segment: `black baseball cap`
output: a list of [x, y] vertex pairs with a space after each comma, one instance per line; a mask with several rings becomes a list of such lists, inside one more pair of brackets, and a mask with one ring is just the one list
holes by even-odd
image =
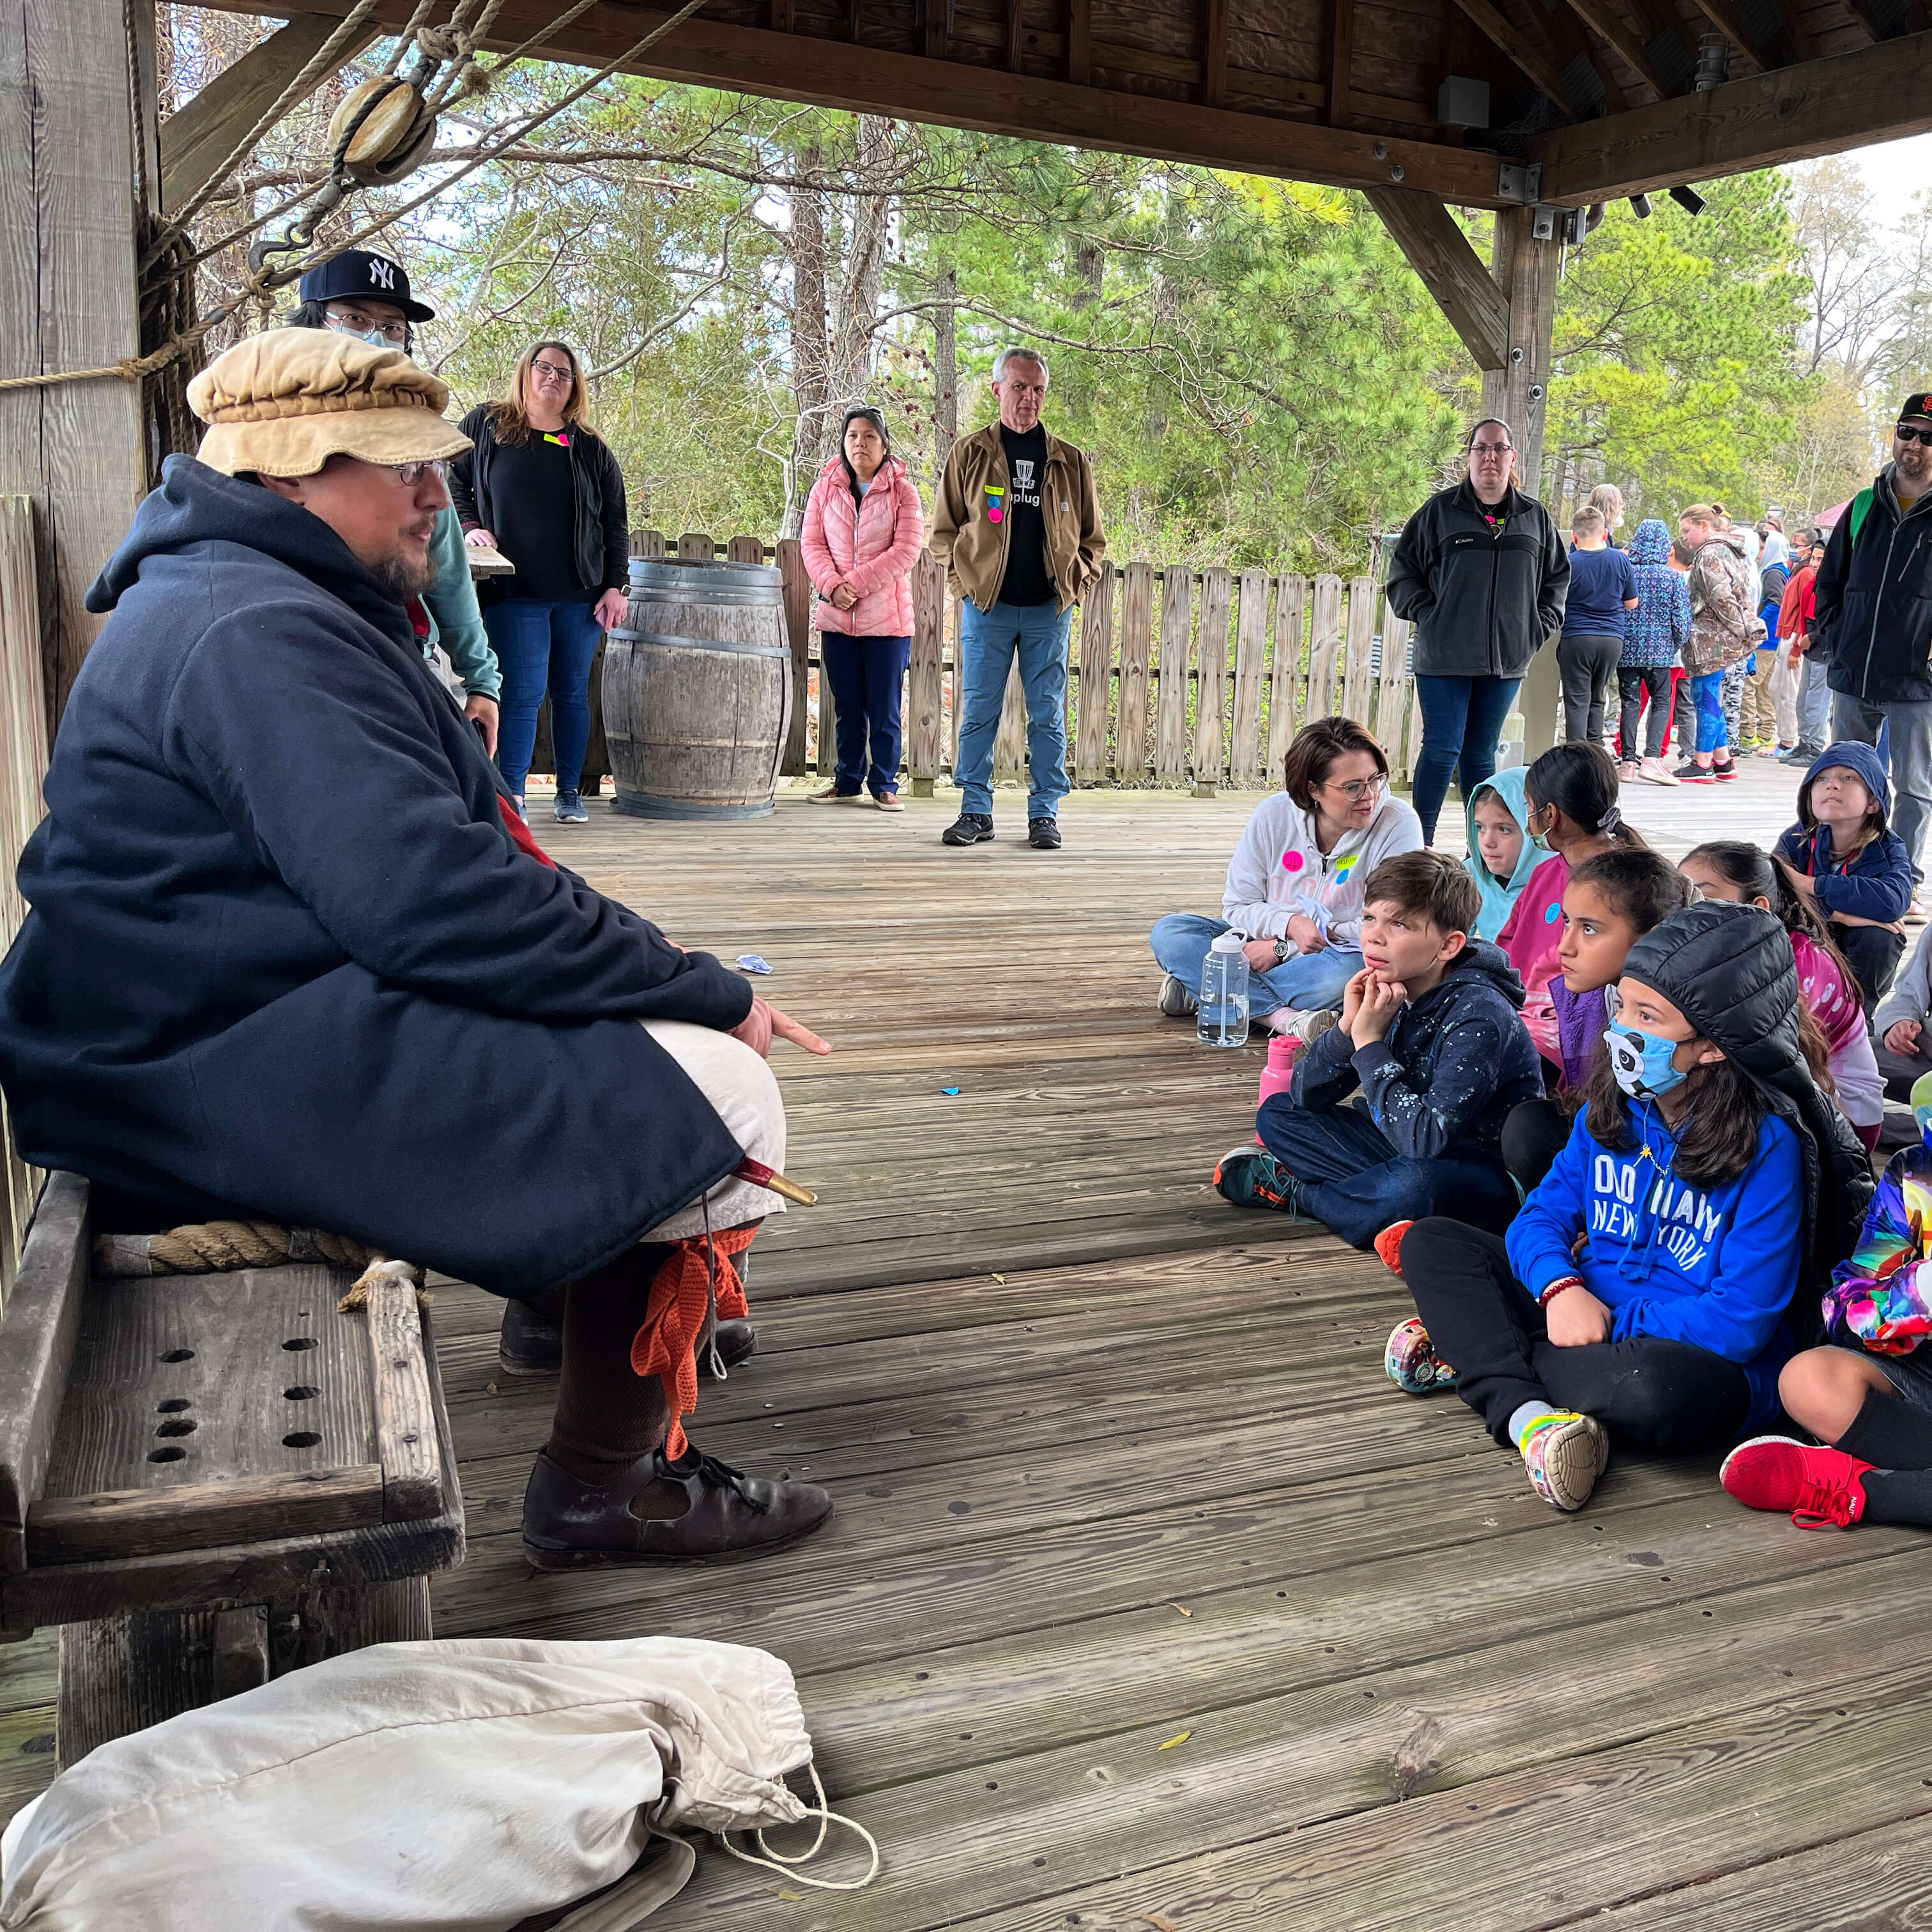
[[1898, 419], [1902, 422], [1915, 420], [1932, 422], [1932, 392], [1923, 392], [1908, 396], [1900, 409]]
[[365, 250], [345, 250], [303, 274], [298, 285], [298, 298], [303, 302], [359, 298], [382, 301], [398, 307], [410, 322], [425, 322], [434, 320], [435, 310], [413, 299], [407, 274], [398, 262]]

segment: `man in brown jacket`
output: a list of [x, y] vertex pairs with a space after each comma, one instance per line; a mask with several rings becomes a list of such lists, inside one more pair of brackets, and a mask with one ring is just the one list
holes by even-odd
[[932, 521], [932, 549], [947, 568], [950, 588], [963, 600], [961, 646], [964, 686], [957, 773], [963, 792], [961, 816], [942, 836], [948, 845], [968, 846], [993, 838], [992, 778], [994, 740], [1011, 666], [1017, 652], [1026, 700], [1030, 771], [1029, 842], [1038, 850], [1058, 849], [1058, 803], [1066, 794], [1065, 688], [1072, 610], [1098, 577], [1106, 544], [1090, 464], [1084, 452], [1047, 433], [1040, 419], [1048, 379], [1045, 361], [1034, 352], [1010, 346], [995, 358], [992, 381], [1000, 421], [955, 444], [940, 481]]

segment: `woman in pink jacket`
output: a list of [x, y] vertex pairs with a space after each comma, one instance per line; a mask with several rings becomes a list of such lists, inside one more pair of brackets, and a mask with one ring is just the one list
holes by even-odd
[[820, 597], [817, 614], [824, 674], [830, 680], [836, 710], [836, 765], [832, 783], [812, 796], [814, 802], [859, 802], [868, 790], [881, 811], [902, 811], [896, 787], [902, 747], [902, 691], [909, 661], [913, 607], [909, 578], [926, 537], [920, 501], [903, 461], [892, 456], [883, 415], [863, 405], [848, 410], [842, 428], [841, 453], [826, 464], [814, 484], [806, 506], [801, 540], [803, 561]]

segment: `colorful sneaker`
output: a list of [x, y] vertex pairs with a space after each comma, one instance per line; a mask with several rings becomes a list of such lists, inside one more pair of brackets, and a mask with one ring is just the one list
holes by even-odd
[[1397, 1325], [1388, 1338], [1385, 1352], [1385, 1369], [1391, 1381], [1406, 1394], [1422, 1396], [1455, 1387], [1456, 1372], [1435, 1354], [1427, 1333], [1419, 1318], [1412, 1317]]
[[1372, 1246], [1378, 1257], [1391, 1273], [1400, 1278], [1402, 1274], [1400, 1257], [1402, 1240], [1414, 1220], [1406, 1220], [1389, 1225], [1375, 1237]]
[[1867, 1499], [1861, 1478], [1875, 1466], [1833, 1448], [1807, 1446], [1790, 1438], [1765, 1436], [1744, 1442], [1730, 1453], [1720, 1468], [1720, 1484], [1732, 1497], [1753, 1509], [1788, 1511], [1795, 1526], [1803, 1528], [1849, 1528], [1862, 1519]]
[[1609, 1438], [1601, 1424], [1592, 1417], [1570, 1412], [1556, 1412], [1531, 1424], [1520, 1446], [1527, 1472], [1535, 1492], [1558, 1509], [1568, 1512], [1580, 1510], [1586, 1504], [1609, 1460]]
[[1709, 776], [1713, 781], [1720, 782], [1734, 780], [1738, 775], [1735, 759], [1727, 759], [1721, 763], [1714, 763]]
[[1223, 1197], [1239, 1206], [1269, 1208], [1300, 1216], [1298, 1182], [1270, 1152], [1249, 1145], [1233, 1149], [1217, 1162], [1212, 1184]]
[[1687, 760], [1676, 767], [1672, 776], [1681, 784], [1712, 782], [1712, 768], [1698, 765], [1694, 760]]

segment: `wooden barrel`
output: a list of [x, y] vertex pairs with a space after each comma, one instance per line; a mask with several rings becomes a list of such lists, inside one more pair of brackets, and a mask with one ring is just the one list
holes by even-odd
[[760, 816], [774, 811], [774, 786], [790, 721], [791, 666], [779, 571], [767, 566], [632, 558], [626, 623], [608, 634], [602, 683], [603, 710], [618, 812], [653, 818], [724, 819]]

